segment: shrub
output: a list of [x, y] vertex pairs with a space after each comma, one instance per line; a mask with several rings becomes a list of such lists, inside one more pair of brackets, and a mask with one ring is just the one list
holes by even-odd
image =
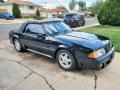
[[36, 15], [36, 16], [40, 16], [40, 12], [37, 8]]
[[34, 19], [38, 20], [42, 20], [46, 18], [46, 17], [39, 16], [35, 16]]
[[4, 0], [0, 0], [0, 3], [4, 3]]
[[32, 18], [32, 16], [24, 16], [21, 18]]
[[21, 18], [21, 12], [18, 5], [17, 4], [13, 4], [13, 6], [12, 11], [15, 18]]
[[120, 26], [120, 0], [106, 0], [103, 6], [98, 14], [98, 20], [100, 24], [105, 25], [119, 26]]

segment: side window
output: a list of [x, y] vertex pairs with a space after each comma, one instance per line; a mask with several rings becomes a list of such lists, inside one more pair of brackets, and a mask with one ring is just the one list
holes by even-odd
[[39, 24], [28, 24], [25, 29], [25, 33], [36, 34], [45, 34], [45, 33], [41, 25]]

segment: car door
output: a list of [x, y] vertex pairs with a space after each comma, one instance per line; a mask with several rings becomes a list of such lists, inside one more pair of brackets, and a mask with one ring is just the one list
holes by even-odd
[[25, 31], [24, 29], [22, 40], [23, 38], [24, 45], [33, 50], [38, 51], [43, 53], [47, 53], [48, 51], [48, 49], [46, 45], [47, 39], [47, 37], [43, 28], [41, 24], [29, 24], [25, 27]]

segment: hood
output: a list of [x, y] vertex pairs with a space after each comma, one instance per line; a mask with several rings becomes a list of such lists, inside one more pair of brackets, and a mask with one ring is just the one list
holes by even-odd
[[71, 33], [67, 33], [63, 35], [59, 35], [55, 36], [58, 40], [62, 41], [67, 44], [69, 44], [81, 46], [94, 50], [100, 49], [100, 48], [104, 47], [106, 43], [102, 40], [105, 40], [105, 38], [103, 38], [103, 37], [92, 34], [90, 34], [83, 32], [69, 32]]

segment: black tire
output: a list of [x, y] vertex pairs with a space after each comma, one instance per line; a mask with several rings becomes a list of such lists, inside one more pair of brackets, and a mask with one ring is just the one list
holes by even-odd
[[80, 22], [78, 22], [78, 27], [81, 27], [82, 26]]
[[85, 26], [85, 20], [82, 25], [83, 26]]
[[[56, 54], [56, 59], [59, 66], [64, 70], [69, 71], [73, 70], [77, 68], [77, 66], [74, 56], [68, 51], [63, 49], [63, 50], [58, 51], [57, 56]], [[65, 53], [70, 56], [71, 60], [71, 63], [69, 67], [65, 68], [60, 62], [59, 58], [62, 53]]]
[[7, 17], [4, 17], [5, 20], [7, 20]]
[[[19, 39], [18, 38], [14, 38], [14, 46], [16, 50], [16, 51], [21, 52], [25, 51], [24, 50], [21, 44]], [[19, 45], [19, 49], [17, 48], [16, 43], [17, 41], [20, 46]]]

